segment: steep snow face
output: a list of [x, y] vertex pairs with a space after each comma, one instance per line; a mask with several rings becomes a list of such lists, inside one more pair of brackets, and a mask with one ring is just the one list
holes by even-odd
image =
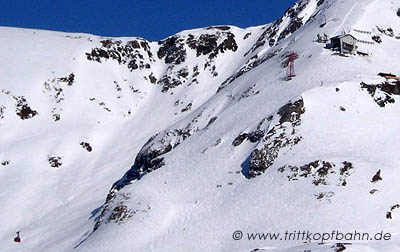
[[[228, 26], [221, 26], [185, 31], [158, 42], [152, 42], [139, 38], [103, 38], [85, 34], [75, 34], [8, 28], [0, 28], [1, 59], [0, 128], [3, 133], [0, 142], [0, 184], [1, 244], [5, 251], [206, 251], [350, 251], [400, 251], [400, 214], [397, 182], [400, 177], [398, 160], [400, 120], [400, 82], [379, 77], [377, 72], [399, 73], [400, 18], [398, 12], [400, 1], [348, 0], [304, 0], [294, 3], [276, 23], [244, 29]], [[248, 240], [246, 233], [308, 231], [313, 232], [347, 232], [392, 233], [391, 241], [328, 241], [322, 245], [315, 241]], [[344, 31], [357, 37], [360, 55], [340, 55], [317, 42], [317, 34], [339, 35]], [[297, 52], [295, 79], [286, 79], [287, 54]], [[22, 244], [12, 243], [13, 233], [21, 230]], [[240, 229], [246, 236], [239, 241], [233, 240], [232, 233]]]

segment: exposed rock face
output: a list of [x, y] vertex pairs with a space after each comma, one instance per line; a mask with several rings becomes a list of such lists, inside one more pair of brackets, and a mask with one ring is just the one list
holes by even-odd
[[102, 211], [95, 224], [93, 231], [95, 231], [103, 224], [113, 223], [118, 224], [122, 224], [136, 215], [142, 213], [146, 213], [152, 210], [150, 205], [140, 202], [134, 207], [129, 207], [127, 203], [128, 203], [131, 197], [130, 193], [121, 193], [117, 194], [104, 205]]
[[390, 212], [389, 210], [386, 214], [386, 218], [389, 219], [393, 219], [393, 212], [398, 209], [400, 209], [400, 204], [395, 204], [397, 205], [392, 206], [390, 210]]
[[165, 64], [179, 64], [185, 61], [186, 57], [186, 51], [184, 47], [184, 39], [178, 36], [173, 36], [158, 42], [160, 46], [159, 51], [158, 49], [157, 55], [159, 59], [164, 59]]
[[242, 133], [237, 137], [235, 139], [232, 144], [234, 147], [238, 146], [244, 142], [246, 140], [250, 141], [252, 143], [256, 143], [260, 141], [264, 136], [265, 134], [265, 130], [257, 129], [258, 130], [247, 133]]
[[62, 166], [62, 158], [58, 156], [51, 156], [53, 157], [49, 157], [48, 161], [51, 167], [58, 168], [61, 166]]
[[157, 53], [158, 58], [164, 60], [165, 63], [169, 65], [166, 72], [157, 82], [158, 84], [162, 86], [162, 92], [167, 92], [170, 90], [186, 83], [191, 79], [189, 85], [193, 83], [198, 83], [196, 78], [200, 73], [198, 65], [194, 66], [191, 76], [188, 67], [183, 67], [179, 68], [180, 64], [185, 62], [188, 51], [193, 50], [195, 51], [197, 57], [206, 56], [203, 66], [204, 70], [209, 70], [212, 76], [216, 77], [218, 74], [214, 61], [220, 54], [229, 51], [235, 51], [239, 48], [235, 39], [235, 35], [229, 31], [231, 27], [211, 27], [207, 29], [212, 31], [214, 33], [198, 34], [200, 35], [189, 34], [186, 36], [175, 35], [159, 42], [160, 47]]
[[139, 69], [149, 69], [151, 63], [155, 61], [149, 45], [148, 41], [138, 38], [134, 40], [128, 41], [125, 45], [121, 40], [109, 39], [100, 41], [101, 47], [93, 48], [91, 52], [86, 54], [88, 60], [95, 61], [100, 63], [107, 60], [112, 60], [116, 61], [120, 64], [126, 65], [132, 71]]
[[[285, 12], [284, 16], [277, 20], [273, 24], [266, 28], [252, 48], [247, 54], [255, 51], [259, 48], [263, 47], [267, 42], [270, 47], [276, 45], [280, 41], [284, 39], [299, 29], [304, 23], [309, 20], [303, 20], [299, 15], [307, 6], [309, 3], [309, 1], [302, 1], [296, 3], [292, 6]], [[281, 25], [284, 21], [288, 23], [282, 30]], [[319, 6], [324, 3], [320, 1]]]
[[50, 79], [45, 82], [44, 81], [44, 86], [45, 92], [49, 94], [49, 95], [55, 103], [59, 103], [63, 101], [64, 97], [63, 84], [67, 84], [67, 86], [72, 86], [74, 82], [75, 78], [75, 76], [72, 72], [70, 75], [66, 77], [56, 78]]
[[382, 181], [381, 172], [381, 170], [378, 170], [377, 172], [373, 177], [371, 181], [372, 183], [376, 183], [377, 182]]
[[[131, 209], [126, 206], [126, 202], [130, 199], [130, 195], [129, 193], [125, 193], [123, 194], [115, 195], [114, 202], [109, 201], [107, 205], [103, 206], [103, 208], [102, 212], [100, 216], [97, 220], [94, 226], [94, 231], [95, 231], [102, 225], [100, 224], [114, 223], [119, 224], [131, 218], [135, 215], [136, 211], [135, 211]], [[110, 203], [114, 203], [115, 201], [116, 205]]]
[[[18, 96], [13, 94], [9, 91], [2, 88], [1, 93], [3, 94], [10, 97], [11, 98], [15, 101], [15, 112], [18, 117], [22, 120], [24, 120], [32, 118], [40, 114], [35, 110], [31, 109], [25, 97], [23, 96]], [[5, 106], [0, 105], [0, 119], [4, 119], [4, 112], [6, 108]]]
[[208, 59], [214, 59], [219, 53], [223, 53], [228, 50], [232, 51], [236, 51], [238, 48], [237, 44], [235, 40], [235, 35], [230, 32], [219, 32], [215, 34], [203, 34], [198, 37], [192, 36], [194, 35], [189, 35], [186, 41], [188, 45], [191, 49], [196, 50], [197, 57], [204, 55], [208, 55]]
[[4, 119], [4, 115], [6, 108], [5, 106], [1, 105], [0, 106], [0, 119]]
[[38, 113], [38, 112], [32, 109], [31, 109], [26, 100], [25, 97], [21, 96], [17, 97], [13, 97], [16, 101], [16, 114], [23, 120], [32, 118], [39, 114]]
[[160, 168], [165, 164], [164, 160], [165, 159], [161, 156], [169, 152], [180, 144], [198, 130], [192, 123], [181, 129], [167, 130], [157, 134], [150, 138], [146, 144], [142, 148], [136, 156], [134, 164], [129, 171], [125, 174], [123, 178], [114, 184], [113, 189], [119, 190], [123, 187], [131, 182], [131, 181], [140, 179], [144, 175]]
[[382, 43], [382, 38], [380, 36], [376, 35], [374, 35], [373, 37], [372, 35], [372, 40], [373, 40], [377, 43], [379, 44]]
[[[106, 216], [110, 216], [111, 207], [114, 202], [119, 202], [118, 198], [123, 197], [119, 191], [127, 185], [136, 180], [140, 180], [143, 176], [160, 168], [165, 165], [165, 161], [163, 155], [171, 151], [200, 129], [196, 125], [202, 114], [200, 113], [194, 117], [190, 123], [186, 127], [179, 129], [166, 130], [151, 137], [138, 153], [132, 166], [121, 179], [114, 183], [108, 194], [105, 202], [102, 207], [102, 211], [94, 227], [95, 232], [103, 222]], [[126, 207], [119, 205], [117, 210], [115, 216], [124, 216], [130, 216], [130, 212]], [[115, 219], [122, 219], [119, 217]]]
[[336, 185], [339, 186], [346, 186], [347, 184], [346, 178], [350, 175], [350, 171], [354, 168], [352, 162], [345, 161], [339, 165], [342, 166], [338, 169], [336, 164], [332, 162], [317, 160], [299, 167], [290, 165], [279, 168], [278, 171], [282, 173], [285, 173], [289, 181], [293, 181], [298, 180], [302, 178], [312, 178], [312, 184], [316, 186], [323, 185], [330, 185], [329, 178], [333, 176], [338, 173]]
[[72, 83], [73, 85], [75, 79], [75, 75], [72, 73], [67, 77], [63, 77], [58, 79], [59, 82], [62, 82], [67, 83], [68, 86], [72, 86]]
[[6, 166], [10, 164], [11, 161], [9, 160], [8, 160], [1, 162], [2, 167], [3, 166]]
[[93, 151], [92, 150], [92, 148], [89, 143], [85, 142], [81, 142], [80, 145], [83, 146], [81, 147], [85, 149], [89, 152]]
[[264, 172], [272, 165], [273, 165], [275, 160], [278, 156], [281, 149], [298, 144], [301, 140], [301, 136], [298, 135], [295, 129], [301, 123], [300, 118], [305, 111], [303, 99], [300, 99], [292, 103], [289, 103], [281, 108], [277, 114], [280, 115], [280, 119], [278, 123], [270, 129], [263, 139], [263, 148], [254, 150], [250, 155], [249, 178], [255, 177], [262, 174]]
[[378, 26], [376, 26], [376, 27], [381, 34], [384, 35], [391, 37], [394, 37], [394, 31], [391, 27], [385, 28]]
[[174, 72], [173, 69], [175, 68], [169, 68], [166, 75], [165, 75], [156, 83], [162, 86], [162, 92], [167, 92], [171, 89], [175, 88], [185, 83], [188, 79], [188, 75], [189, 75], [187, 67], [186, 67]]
[[334, 252], [341, 252], [345, 251], [348, 247], [345, 247], [352, 244], [350, 243], [338, 243], [336, 244], [331, 248], [334, 248], [335, 249]]
[[397, 83], [393, 83], [385, 82], [381, 84], [374, 85], [374, 84], [370, 85], [363, 82], [361, 84], [361, 88], [366, 90], [380, 107], [384, 107], [388, 104], [390, 104], [395, 103], [395, 99], [392, 97], [400, 95], [400, 81], [395, 82]]

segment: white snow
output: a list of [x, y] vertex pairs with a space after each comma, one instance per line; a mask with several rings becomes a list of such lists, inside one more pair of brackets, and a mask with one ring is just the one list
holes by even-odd
[[[0, 165], [0, 251], [78, 251], [226, 251], [249, 252], [258, 248], [262, 251], [275, 252], [310, 251], [314, 252], [335, 251], [333, 241], [320, 245], [318, 241], [305, 244], [301, 241], [233, 240], [232, 233], [237, 230], [248, 232], [280, 232], [302, 230], [315, 232], [354, 231], [375, 233], [383, 231], [392, 234], [391, 241], [355, 241], [346, 249], [357, 252], [400, 252], [400, 209], [393, 211], [391, 221], [385, 217], [392, 206], [400, 203], [399, 197], [400, 97], [393, 94], [394, 102], [381, 108], [359, 83], [379, 84], [385, 81], [376, 75], [380, 72], [391, 72], [399, 75], [400, 40], [380, 33], [376, 27], [392, 28], [396, 34], [400, 34], [400, 18], [396, 14], [400, 1], [347, 0], [327, 1], [319, 7], [316, 0], [311, 0], [300, 15], [306, 20], [319, 11], [318, 16], [274, 47], [269, 47], [268, 42], [260, 49], [245, 56], [268, 25], [244, 29], [230, 27], [239, 48], [235, 52], [228, 50], [220, 54], [211, 62], [219, 76], [213, 77], [210, 68], [203, 68], [208, 56], [199, 55], [186, 44], [187, 60], [171, 69], [156, 55], [160, 47], [156, 42], [149, 43], [155, 61], [149, 69], [130, 71], [126, 66], [110, 59], [101, 63], [87, 60], [85, 53], [100, 45], [101, 37], [87, 34], [74, 34], [4, 27], [0, 27], [0, 105], [5, 107], [0, 115], [0, 162], [11, 161], [8, 165]], [[191, 136], [184, 140], [171, 137], [171, 143], [182, 142], [164, 156], [165, 165], [122, 188], [113, 207], [121, 203], [136, 212], [133, 216], [120, 223], [104, 223], [96, 232], [92, 231], [110, 188], [133, 165], [137, 154], [150, 137], [165, 130], [183, 129], [192, 122], [194, 128]], [[305, 111], [295, 132], [303, 139], [296, 145], [282, 148], [272, 166], [260, 176], [248, 180], [240, 173], [254, 148], [263, 148], [263, 142], [245, 141], [235, 148], [231, 143], [240, 133], [255, 131], [262, 120], [272, 115], [273, 119], [262, 124], [262, 129], [271, 130], [279, 121], [278, 110], [290, 101], [295, 101], [301, 97], [304, 102]], [[362, 49], [372, 54], [368, 57], [335, 55], [320, 44], [313, 42], [318, 34], [338, 35], [344, 28], [371, 31], [382, 38], [382, 44], [364, 45]], [[289, 181], [286, 174], [278, 171], [283, 165], [301, 166], [320, 159], [337, 164], [347, 161], [353, 164], [346, 186], [338, 186], [339, 172], [327, 176], [328, 185], [314, 186], [310, 177]], [[145, 79], [152, 73], [159, 79], [166, 73], [173, 73], [187, 66], [189, 74], [188, 81], [162, 94], [160, 86]], [[277, 49], [282, 49], [277, 55], [239, 77], [220, 91], [216, 91], [224, 81], [243, 67], [254, 56], [262, 57]], [[22, 120], [17, 116], [14, 97], [25, 96], [28, 105], [39, 114], [30, 119]], [[300, 55], [295, 63], [297, 77], [290, 81], [283, 81], [287, 70], [281, 65], [290, 50]], [[186, 39], [188, 35], [221, 34], [220, 30], [197, 29], [178, 33]], [[63, 88], [63, 100], [57, 104], [54, 99], [55, 91], [46, 90], [44, 82]], [[56, 81], [72, 73], [76, 76], [72, 87]], [[53, 156], [61, 157], [62, 167], [52, 168], [47, 160]], [[382, 182], [371, 183], [372, 177], [381, 169]], [[13, 243], [13, 236], [21, 230], [22, 244]], [[90, 153], [79, 145], [87, 141], [94, 150]], [[317, 199], [318, 193], [334, 193], [330, 198]], [[54, 111], [60, 113], [61, 119], [55, 122], [52, 117]], [[320, 28], [322, 14], [329, 22]], [[196, 65], [200, 73], [197, 77], [192, 77]], [[181, 112], [191, 102], [192, 109]], [[286, 18], [279, 31], [287, 27]], [[135, 38], [117, 38], [124, 42]], [[212, 117], [218, 118], [209, 125]]]

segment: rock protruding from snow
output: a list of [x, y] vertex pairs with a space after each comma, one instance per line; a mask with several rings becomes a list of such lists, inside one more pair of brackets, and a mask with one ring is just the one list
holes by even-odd
[[400, 81], [398, 81], [394, 83], [385, 82], [381, 84], [376, 84], [378, 85], [371, 84], [361, 83], [361, 87], [362, 89], [366, 89], [368, 93], [372, 96], [374, 100], [380, 107], [384, 107], [388, 104], [396, 103], [395, 102], [394, 96], [399, 96], [400, 94]]
[[299, 99], [299, 100], [289, 103], [281, 108], [278, 113], [280, 117], [279, 121], [266, 134], [263, 139], [263, 147], [260, 149], [256, 149], [251, 152], [249, 170], [247, 176], [250, 178], [260, 175], [273, 165], [278, 156], [281, 149], [298, 144], [301, 141], [302, 137], [297, 134], [296, 127], [300, 125], [301, 122], [300, 117], [305, 111], [303, 99]]
[[126, 65], [132, 71], [139, 69], [149, 69], [152, 63], [155, 61], [152, 54], [149, 42], [143, 39], [137, 38], [137, 39], [129, 41], [125, 43], [120, 40], [111, 39], [101, 40], [101, 47], [93, 48], [91, 52], [86, 54], [88, 60], [95, 61], [100, 63], [107, 60], [112, 60], [116, 61], [120, 64]]

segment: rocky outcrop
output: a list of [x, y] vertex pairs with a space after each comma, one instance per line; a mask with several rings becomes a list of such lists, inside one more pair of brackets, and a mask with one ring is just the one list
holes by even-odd
[[155, 61], [152, 54], [149, 42], [143, 39], [137, 38], [136, 39], [128, 42], [124, 43], [120, 40], [110, 39], [100, 40], [101, 46], [93, 49], [90, 53], [86, 53], [87, 60], [95, 61], [100, 63], [107, 60], [113, 60], [121, 64], [125, 65], [132, 71], [139, 69], [150, 69], [151, 63]]
[[48, 161], [51, 167], [58, 168], [62, 166], [62, 158], [58, 156], [52, 156], [48, 158]]
[[391, 210], [387, 212], [386, 217], [388, 219], [393, 219], [393, 212], [398, 209], [400, 209], [400, 204], [397, 204], [393, 206], [389, 209]]
[[[250, 50], [246, 55], [257, 50], [267, 44], [271, 47], [275, 46], [278, 42], [286, 38], [292, 34], [305, 24], [309, 20], [303, 20], [303, 18], [299, 16], [302, 11], [306, 8], [310, 1], [309, 0], [305, 0], [296, 3], [289, 8], [282, 17], [270, 25], [265, 27], [263, 32]], [[287, 23], [288, 25], [282, 26], [283, 23]], [[323, 2], [319, 4], [320, 6]]]
[[[312, 184], [316, 186], [324, 185], [328, 185], [333, 182], [338, 186], [346, 186], [347, 182], [346, 180], [349, 175], [350, 177], [350, 171], [354, 168], [352, 163], [347, 161], [342, 162], [338, 165], [333, 162], [330, 162], [321, 160], [317, 160], [299, 167], [295, 166], [287, 165], [279, 168], [278, 171], [285, 174], [289, 181], [295, 181], [300, 179], [304, 179], [311, 178]], [[335, 182], [334, 179], [329, 177], [333, 177], [337, 179]]]
[[[183, 128], [171, 129], [161, 132], [151, 137], [138, 153], [132, 166], [124, 175], [121, 179], [115, 182], [108, 193], [106, 200], [102, 207], [102, 210], [95, 224], [93, 232], [94, 230], [95, 232], [108, 216], [116, 216], [119, 218], [113, 218], [120, 220], [125, 219], [117, 216], [130, 216], [130, 213], [127, 208], [120, 204], [119, 198], [123, 197], [120, 190], [134, 181], [139, 180], [144, 176], [160, 168], [165, 165], [165, 160], [163, 156], [175, 148], [188, 138], [198, 131], [199, 129], [196, 125], [202, 114], [200, 113], [193, 118], [190, 123]], [[116, 204], [118, 205], [118, 209], [112, 208]], [[117, 212], [114, 214], [110, 213], [112, 212]]]
[[36, 110], [31, 109], [31, 108], [28, 104], [26, 99], [24, 96], [20, 96], [18, 97], [14, 97], [14, 98], [16, 101], [16, 114], [21, 118], [19, 119], [23, 120], [29, 119], [34, 117], [39, 114], [38, 113]]
[[211, 60], [217, 57], [219, 53], [223, 53], [228, 50], [235, 52], [238, 48], [235, 38], [234, 34], [230, 32], [222, 31], [224, 32], [219, 32], [215, 34], [203, 34], [198, 37], [190, 34], [186, 41], [188, 45], [191, 49], [195, 50], [197, 57], [204, 55], [208, 55], [208, 58]]
[[267, 132], [263, 139], [263, 148], [253, 150], [250, 156], [249, 170], [247, 175], [245, 174], [249, 179], [260, 175], [265, 172], [268, 168], [274, 164], [275, 159], [277, 159], [282, 148], [293, 146], [299, 143], [302, 138], [296, 131], [296, 127], [300, 125], [301, 122], [300, 117], [305, 111], [303, 99], [302, 98], [294, 102], [289, 103], [281, 108], [278, 113], [280, 117], [279, 121]]
[[385, 82], [381, 84], [372, 84], [370, 85], [363, 82], [361, 84], [361, 88], [367, 91], [378, 105], [381, 107], [385, 107], [388, 104], [396, 103], [395, 102], [394, 96], [399, 96], [400, 94], [400, 81], [398, 81], [394, 83]]
[[165, 75], [156, 83], [162, 86], [162, 92], [167, 92], [171, 89], [175, 88], [187, 82], [189, 73], [187, 67], [186, 67], [174, 72], [173, 69], [175, 68], [169, 68], [166, 75]]
[[184, 47], [184, 38], [181, 37], [177, 35], [158, 42], [159, 46], [160, 45], [159, 51], [158, 49], [157, 55], [159, 59], [164, 59], [165, 64], [174, 64], [176, 65], [181, 63], [185, 61], [186, 57], [186, 50]]
[[93, 150], [89, 143], [85, 142], [81, 142], [80, 144], [82, 148], [83, 148], [89, 152], [91, 152]]
[[374, 176], [372, 177], [371, 181], [372, 183], [376, 183], [380, 181], [382, 181], [381, 172], [381, 170], [378, 170]]

